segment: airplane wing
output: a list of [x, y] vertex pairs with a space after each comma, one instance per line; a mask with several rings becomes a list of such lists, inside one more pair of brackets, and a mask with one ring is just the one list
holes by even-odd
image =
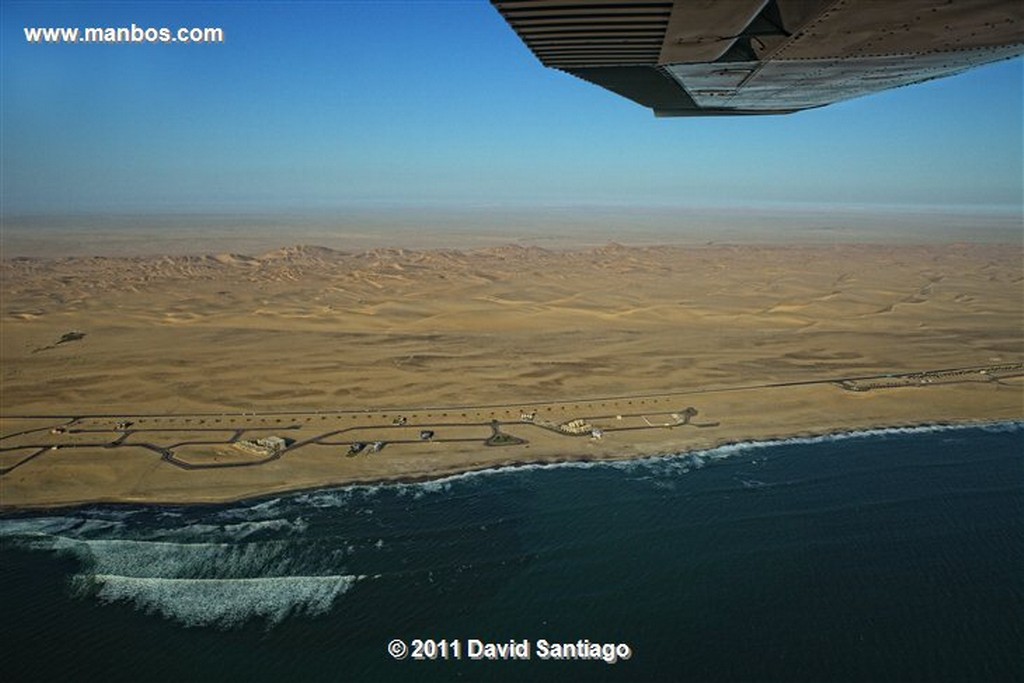
[[986, 63], [1007, 59], [1024, 53], [1024, 0], [491, 0], [493, 4], [540, 62], [605, 88], [652, 109], [657, 116], [689, 116], [792, 113], [888, 89], [953, 75]]

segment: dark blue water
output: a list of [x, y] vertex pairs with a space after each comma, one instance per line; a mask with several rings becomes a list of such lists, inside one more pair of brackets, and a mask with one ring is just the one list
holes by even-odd
[[[529, 468], [463, 476], [428, 484], [333, 489], [229, 506], [178, 507], [126, 506], [4, 516], [0, 521], [0, 670], [5, 680], [313, 680], [336, 681], [449, 680], [870, 681], [1024, 681], [1024, 425], [978, 428], [915, 430], [721, 449], [702, 454], [629, 463]], [[540, 660], [535, 641], [628, 644], [631, 657], [611, 664], [598, 660]], [[394, 661], [385, 648], [394, 638], [459, 641], [463, 659]], [[530, 661], [467, 660], [468, 639], [495, 642], [528, 640]]]

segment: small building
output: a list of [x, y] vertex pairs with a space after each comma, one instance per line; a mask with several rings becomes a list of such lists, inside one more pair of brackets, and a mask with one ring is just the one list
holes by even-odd
[[250, 454], [266, 457], [276, 455], [283, 451], [287, 445], [286, 440], [280, 437], [274, 436], [271, 436], [253, 440], [236, 441], [233, 445], [237, 449]]
[[582, 419], [575, 419], [559, 425], [559, 430], [567, 434], [578, 435], [583, 435], [590, 434], [594, 429], [592, 425]]

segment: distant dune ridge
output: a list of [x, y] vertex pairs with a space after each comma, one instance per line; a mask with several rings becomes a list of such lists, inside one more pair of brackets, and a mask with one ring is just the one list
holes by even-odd
[[[471, 251], [382, 249], [353, 253], [302, 244], [254, 256], [238, 255], [101, 258], [17, 259], [1, 262], [5, 410], [67, 410], [83, 404], [127, 405], [176, 403], [181, 408], [290, 408], [295, 403], [275, 401], [267, 386], [293, 387], [304, 408], [351, 407], [346, 396], [358, 396], [358, 406], [403, 405], [408, 395], [435, 396], [437, 401], [559, 399], [585, 395], [802, 378], [827, 372], [894, 371], [1022, 358], [1021, 248], [992, 245], [795, 247], [781, 246], [628, 247], [612, 245], [579, 251], [556, 251], [513, 245]], [[90, 333], [86, 341], [35, 358], [29, 354], [75, 328]]]
[[[253, 256], [231, 253], [204, 256], [15, 258], [0, 262], [0, 356], [4, 434], [17, 425], [11, 416], [32, 414], [237, 412], [367, 410], [501, 404], [518, 418], [518, 404], [675, 392], [1024, 361], [1024, 281], [1021, 245], [963, 244], [794, 246], [790, 245], [608, 246], [567, 251], [512, 245], [467, 250], [382, 248], [351, 252], [301, 244]], [[710, 419], [722, 421], [717, 433], [667, 432], [644, 447], [624, 439], [577, 447], [577, 453], [551, 451], [546, 457], [617, 456], [709, 445], [726, 441], [888, 424], [1023, 418], [1022, 385], [1015, 379], [1000, 384], [854, 394], [830, 387], [789, 404], [770, 394], [722, 394], [689, 400]], [[406, 462], [407, 474], [468, 466], [469, 461], [435, 462]], [[283, 470], [276, 481], [245, 490], [286, 488], [303, 478]], [[86, 335], [69, 343], [55, 343], [72, 330]], [[14, 473], [0, 483], [10, 501]], [[401, 466], [378, 475], [401, 476]], [[346, 481], [344, 470], [327, 478]]]

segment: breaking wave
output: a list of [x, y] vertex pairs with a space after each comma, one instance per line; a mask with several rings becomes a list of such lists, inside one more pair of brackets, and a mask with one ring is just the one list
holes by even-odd
[[92, 595], [104, 603], [128, 602], [147, 614], [157, 614], [190, 627], [214, 627], [228, 629], [257, 618], [265, 620], [269, 626], [278, 624], [291, 616], [319, 616], [329, 612], [339, 596], [346, 592], [362, 577], [349, 575], [313, 576], [279, 576], [231, 579], [195, 579], [127, 576], [97, 574], [89, 576], [75, 576], [71, 584], [80, 595]]
[[295, 573], [306, 573], [313, 567], [329, 573], [344, 556], [337, 552], [324, 554], [324, 548], [304, 549], [302, 545], [278, 541], [255, 543], [177, 543], [123, 539], [102, 539], [86, 540], [63, 537], [54, 537], [36, 542], [46, 544], [51, 550], [72, 552], [91, 573], [121, 575], [131, 577], [194, 578], [250, 578], [254, 576], [285, 576]]
[[[363, 577], [346, 571], [346, 559], [357, 546], [329, 539], [318, 542], [294, 537], [307, 526], [303, 519], [273, 519], [218, 525], [203, 523], [186, 524], [163, 511], [136, 524], [89, 518], [99, 511], [85, 511], [62, 517], [9, 519], [0, 522], [0, 540], [27, 549], [47, 552], [74, 558], [77, 570], [68, 578], [72, 595], [81, 599], [94, 599], [104, 604], [127, 603], [147, 614], [159, 615], [190, 627], [234, 628], [256, 619], [271, 627], [292, 616], [320, 616], [330, 611], [338, 598]], [[184, 526], [164, 527], [170, 521]]]

